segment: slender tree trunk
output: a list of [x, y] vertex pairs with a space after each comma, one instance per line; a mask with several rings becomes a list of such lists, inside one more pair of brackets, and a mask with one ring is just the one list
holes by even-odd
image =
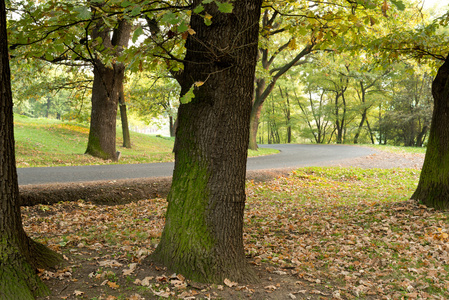
[[366, 121], [368, 129], [370, 136], [371, 141], [373, 145], [375, 144], [374, 135], [368, 120], [368, 118], [366, 118]]
[[41, 281], [36, 273], [36, 268], [45, 268], [56, 265], [60, 260], [58, 255], [44, 246], [35, 242], [28, 238], [23, 229], [19, 203], [19, 195], [14, 148], [12, 98], [10, 80], [10, 74], [6, 25], [5, 1], [0, 1], [0, 100], [0, 178], [0, 299], [12, 299], [16, 300], [29, 299], [48, 294], [48, 289]]
[[426, 154], [417, 189], [412, 196], [412, 199], [418, 200], [428, 206], [440, 209], [449, 209], [449, 112], [449, 55], [442, 66], [440, 67], [432, 85], [432, 92], [434, 99], [434, 108], [430, 130]]
[[266, 85], [265, 79], [256, 79], [255, 94], [250, 117], [250, 128], [249, 149], [254, 150], [258, 150], [257, 139], [257, 134], [259, 123], [261, 113], [265, 99], [261, 97]]
[[363, 113], [362, 114], [362, 118], [360, 123], [357, 129], [356, 133], [354, 137], [353, 143], [356, 144], [358, 144], [358, 139], [360, 135], [361, 131], [362, 128], [365, 122], [367, 114], [367, 109], [364, 109]]
[[416, 139], [416, 145], [414, 146], [421, 147], [422, 147], [427, 133], [429, 129], [430, 128], [426, 125], [424, 125], [421, 130]]
[[[179, 109], [175, 151], [175, 166], [172, 185], [168, 198], [168, 207], [166, 215], [166, 222], [160, 242], [152, 257], [174, 271], [191, 279], [206, 282], [222, 282], [226, 278], [239, 282], [243, 282], [255, 279], [245, 259], [243, 243], [243, 218], [245, 203], [245, 185], [246, 163], [249, 135], [249, 126], [256, 60], [261, 0], [242, 0], [233, 2], [234, 6], [232, 13], [226, 14], [219, 12], [214, 3], [205, 5], [207, 12], [212, 15], [212, 26], [205, 26], [203, 17], [193, 14], [189, 25], [197, 32], [193, 37], [189, 36], [186, 42], [186, 54], [181, 82], [181, 94], [185, 94], [195, 82], [200, 81], [205, 83], [194, 90], [195, 98], [189, 103], [180, 105]], [[193, 0], [193, 8], [200, 4], [202, 0]]]
[[257, 140], [257, 134], [259, 123], [260, 116], [261, 112], [263, 106], [261, 105], [256, 108], [257, 107], [253, 107], [250, 117], [250, 130], [249, 145], [249, 149], [253, 150], [257, 150], [258, 149]]
[[169, 116], [169, 125], [170, 137], [174, 137], [175, 135], [175, 122], [173, 117], [171, 116]]
[[[100, 59], [95, 58], [93, 62], [94, 66], [94, 80], [92, 90], [92, 104], [90, 129], [86, 154], [105, 159], [117, 160], [116, 143], [116, 119], [119, 94], [124, 78], [125, 66], [120, 63], [114, 63], [110, 66], [106, 65]], [[114, 31], [112, 37], [110, 31], [101, 19], [96, 25], [92, 34], [92, 39], [101, 38], [103, 48], [116, 49], [118, 55], [123, 48], [127, 47], [130, 36], [131, 26], [127, 21], [122, 20]]]
[[128, 148], [132, 148], [131, 144], [129, 128], [127, 113], [127, 108], [124, 96], [123, 83], [122, 85], [119, 94], [119, 100], [120, 114], [122, 127], [123, 139], [123, 147]]

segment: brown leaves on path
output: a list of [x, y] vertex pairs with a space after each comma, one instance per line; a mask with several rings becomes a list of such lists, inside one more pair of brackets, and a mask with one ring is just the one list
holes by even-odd
[[266, 299], [447, 299], [449, 284], [449, 221], [446, 213], [432, 210], [408, 200], [417, 182], [419, 172], [410, 169], [372, 170], [333, 168], [307, 168], [298, 170], [288, 177], [280, 177], [273, 181], [260, 183], [248, 182], [247, 187], [248, 200], [245, 218], [244, 241], [249, 261], [260, 271], [261, 283], [243, 286], [229, 280], [220, 285], [206, 285], [189, 282], [180, 274], [171, 274], [162, 267], [154, 265], [146, 259], [156, 246], [163, 227], [166, 204], [164, 199], [154, 199], [116, 206], [95, 205], [81, 201], [73, 203], [60, 203], [50, 206], [41, 205], [23, 208], [25, 229], [32, 237], [65, 254], [69, 265], [55, 272], [41, 271], [54, 294], [48, 299], [156, 299], [160, 298], [202, 299], [231, 299], [235, 298]]

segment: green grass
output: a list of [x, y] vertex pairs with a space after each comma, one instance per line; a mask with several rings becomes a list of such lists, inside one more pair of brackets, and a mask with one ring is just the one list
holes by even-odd
[[362, 146], [365, 146], [384, 151], [394, 153], [401, 153], [424, 154], [426, 153], [426, 147], [405, 147], [401, 146], [381, 145], [365, 144]]
[[[87, 144], [89, 128], [88, 124], [81, 124], [73, 122], [62, 122], [57, 120], [47, 119], [36, 119], [15, 115], [14, 127], [17, 167], [65, 166], [78, 165], [89, 165], [110, 164], [113, 162], [100, 159], [84, 154]], [[173, 138], [160, 137], [131, 132], [131, 137], [132, 149], [122, 147], [123, 141], [121, 128], [117, 127], [117, 151], [121, 151], [121, 157], [118, 164], [148, 163], [174, 161], [174, 156], [172, 152], [174, 142]], [[258, 151], [250, 151], [249, 156], [257, 156], [278, 153], [278, 150], [270, 149], [261, 149]]]

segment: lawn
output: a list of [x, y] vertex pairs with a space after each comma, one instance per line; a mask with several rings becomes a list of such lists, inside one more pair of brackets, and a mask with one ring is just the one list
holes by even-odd
[[[47, 119], [36, 119], [15, 115], [14, 128], [17, 167], [36, 167], [110, 164], [114, 162], [101, 160], [84, 154], [87, 145], [89, 126], [84, 124]], [[121, 157], [119, 161], [114, 163], [124, 164], [166, 162], [174, 160], [173, 150], [174, 139], [153, 135], [149, 135], [131, 132], [131, 137], [132, 149], [122, 147], [123, 141], [121, 128], [117, 128], [117, 151], [121, 151]], [[258, 151], [249, 151], [249, 156], [256, 156], [273, 154], [279, 151], [265, 148]]]

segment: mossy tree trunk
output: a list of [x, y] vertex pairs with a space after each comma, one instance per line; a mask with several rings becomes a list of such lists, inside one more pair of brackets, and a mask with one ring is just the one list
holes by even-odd
[[[90, 128], [86, 154], [105, 159], [117, 160], [116, 143], [116, 125], [117, 109], [120, 91], [123, 84], [125, 67], [122, 63], [115, 62], [109, 65], [95, 56], [92, 60], [94, 68], [94, 78], [91, 102], [92, 102]], [[118, 56], [122, 50], [128, 46], [132, 26], [125, 20], [120, 21], [116, 29], [114, 29], [111, 35], [111, 29], [106, 27], [105, 21], [101, 20], [96, 23], [92, 33], [92, 40], [100, 39], [102, 41], [101, 50], [109, 55], [113, 55]]]
[[[173, 271], [180, 273], [190, 279], [205, 282], [221, 282], [226, 278], [240, 282], [255, 279], [246, 261], [243, 244], [243, 217], [246, 197], [245, 192], [245, 185], [247, 150], [249, 138], [249, 120], [252, 100], [258, 36], [258, 25], [261, 4], [261, 0], [242, 0], [232, 2], [234, 6], [232, 13], [220, 13], [214, 3], [205, 6], [208, 13], [212, 15], [212, 25], [206, 26], [202, 17], [197, 15], [192, 15], [190, 25], [197, 33], [187, 39], [183, 73], [178, 79], [181, 84], [181, 94], [185, 94], [195, 82], [205, 82], [194, 90], [195, 96], [192, 101], [186, 104], [181, 104], [178, 113], [178, 124], [176, 132], [175, 157], [175, 165], [171, 190], [168, 196], [168, 206], [163, 234], [153, 257]], [[194, 7], [202, 3], [202, 0], [194, 0]]]
[[411, 198], [418, 200], [428, 206], [440, 209], [449, 209], [449, 112], [449, 55], [445, 60], [444, 64], [440, 67], [432, 85], [432, 94], [434, 98], [434, 108], [430, 130], [426, 154], [418, 185], [418, 186]]
[[0, 1], [0, 82], [0, 169], [0, 287], [0, 299], [32, 299], [36, 296], [48, 294], [48, 290], [36, 274], [36, 268], [44, 268], [53, 266], [59, 262], [59, 255], [42, 245], [35, 242], [28, 238], [23, 229], [19, 203], [19, 196], [17, 176], [15, 162], [13, 128], [13, 117], [9, 62], [6, 27], [5, 1]]

